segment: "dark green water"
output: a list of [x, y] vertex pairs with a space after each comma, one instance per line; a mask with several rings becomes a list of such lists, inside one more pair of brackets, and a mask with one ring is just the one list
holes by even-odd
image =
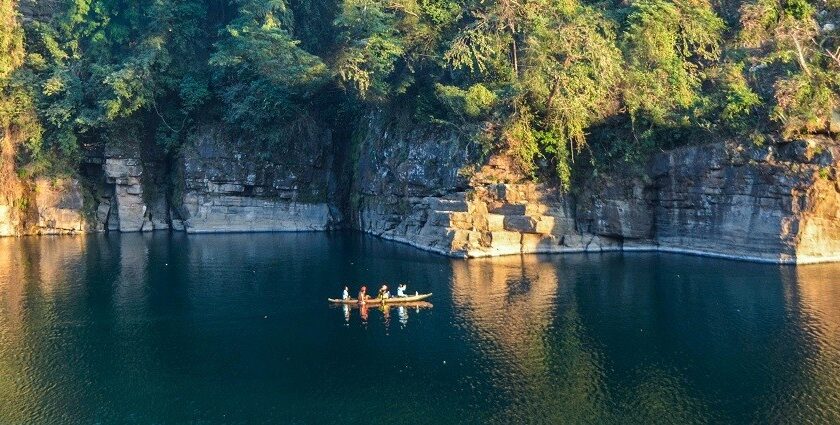
[[[485, 260], [453, 260], [352, 233], [331, 234], [153, 235], [0, 239], [0, 424], [35, 423], [197, 423], [751, 423], [840, 423], [840, 265], [783, 267], [664, 254], [623, 254], [509, 257]], [[364, 321], [359, 311], [328, 307], [325, 298], [337, 295], [343, 282], [377, 283], [407, 281], [410, 291], [434, 291], [431, 309], [372, 310]]]

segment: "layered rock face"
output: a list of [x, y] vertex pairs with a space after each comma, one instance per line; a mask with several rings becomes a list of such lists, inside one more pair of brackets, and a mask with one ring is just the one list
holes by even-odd
[[99, 231], [142, 232], [169, 229], [171, 220], [168, 207], [167, 192], [168, 182], [165, 175], [166, 163], [153, 149], [142, 149], [130, 143], [121, 143], [114, 146], [107, 146], [103, 152], [96, 153], [86, 159], [83, 169], [91, 194], [96, 200], [96, 226]]
[[745, 149], [733, 144], [722, 144], [680, 149], [655, 157], [650, 168], [657, 196], [654, 211], [656, 241], [662, 249], [782, 262], [802, 263], [840, 259], [840, 184], [837, 179], [840, 162], [840, 146], [828, 140], [810, 140], [760, 148]]
[[106, 155], [104, 166], [104, 171], [106, 183], [112, 186], [113, 190], [109, 197], [103, 199], [100, 205], [100, 211], [106, 218], [106, 223], [109, 230], [117, 230], [124, 232], [151, 231], [153, 226], [147, 213], [148, 209], [143, 199], [143, 187], [141, 180], [143, 169], [139, 156], [135, 154], [125, 154], [113, 152]]
[[616, 239], [579, 230], [575, 218], [575, 203], [572, 198], [553, 189], [528, 182], [495, 182], [501, 180], [510, 180], [514, 173], [504, 157], [492, 158], [479, 172], [469, 171], [469, 164], [475, 163], [480, 150], [478, 146], [466, 144], [450, 131], [424, 128], [402, 134], [384, 122], [373, 121], [366, 138], [359, 149], [360, 155], [355, 176], [356, 226], [363, 231], [385, 238], [410, 244], [420, 248], [454, 256], [475, 257], [510, 254], [597, 251], [620, 248]]
[[[287, 231], [326, 230], [341, 222], [341, 212], [330, 202], [333, 197], [332, 146], [328, 132], [323, 132], [314, 140], [303, 140], [280, 147], [259, 147], [229, 140], [221, 127], [203, 129], [184, 147], [182, 156], [174, 161], [157, 151], [156, 146], [141, 147], [143, 143], [130, 140], [114, 141], [99, 151], [88, 152], [78, 178], [24, 181], [17, 179], [11, 154], [3, 159], [4, 190], [0, 197], [0, 236], [70, 233], [100, 231], [134, 232], [171, 229], [190, 232]], [[85, 204], [85, 193], [90, 201]]]
[[[472, 178], [460, 177], [470, 159], [450, 154], [465, 151], [454, 138], [440, 137], [434, 143], [411, 133], [392, 138], [385, 147], [380, 145], [387, 136], [365, 140], [358, 178], [358, 227], [369, 233], [452, 256], [473, 257], [526, 253], [544, 253], [617, 250], [665, 250], [782, 263], [802, 263], [840, 260], [840, 184], [837, 179], [840, 162], [840, 147], [829, 139], [800, 141], [758, 148], [744, 148], [734, 144], [716, 144], [687, 147], [655, 156], [650, 163], [648, 175], [631, 178], [609, 176], [591, 180], [585, 190], [573, 197], [548, 186], [513, 180], [503, 158], [494, 158]], [[374, 129], [373, 134], [388, 134], [387, 129]], [[434, 151], [434, 159], [424, 156]]]
[[39, 234], [62, 234], [81, 233], [91, 230], [89, 221], [84, 215], [84, 201], [80, 182], [75, 179], [61, 179], [53, 180], [40, 178], [35, 181], [34, 189], [35, 193], [34, 199], [35, 203], [34, 207], [37, 215], [36, 227], [30, 231]]
[[4, 184], [9, 185], [13, 184], [19, 187], [18, 197], [9, 202], [0, 197], [0, 236], [39, 235], [54, 235], [88, 233], [97, 230], [97, 220], [89, 214], [84, 196], [85, 190], [81, 181], [75, 178], [45, 178], [41, 177], [28, 181], [11, 182], [5, 179]]
[[465, 144], [452, 132], [426, 127], [416, 128], [408, 132], [400, 131], [406, 127], [398, 123], [387, 122], [381, 117], [374, 117], [367, 130], [367, 136], [352, 148], [358, 157], [353, 170], [351, 205], [353, 226], [365, 232], [448, 255], [458, 252], [452, 242], [466, 234], [455, 226], [437, 225], [435, 211], [469, 214], [471, 210], [466, 200], [466, 190], [470, 188], [469, 180], [459, 172], [462, 166], [475, 159], [475, 154], [470, 155], [470, 146]]
[[[840, 143], [824, 138], [749, 148], [723, 143], [687, 147], [655, 155], [641, 176], [604, 175], [590, 180], [572, 195], [522, 177], [505, 154], [481, 161], [481, 147], [463, 140], [451, 129], [423, 127], [400, 131], [412, 127], [373, 117], [366, 135], [338, 160], [328, 130], [279, 146], [256, 146], [232, 139], [221, 126], [203, 128], [185, 145], [179, 158], [168, 158], [148, 150], [110, 147], [88, 158], [78, 178], [19, 180], [14, 172], [12, 149], [5, 146], [2, 173], [5, 184], [0, 199], [0, 235], [83, 233], [93, 231], [142, 231], [170, 229], [192, 232], [279, 231], [325, 230], [345, 226], [447, 255], [473, 257], [529, 253], [595, 252], [613, 250], [666, 250], [783, 263], [840, 261]], [[345, 160], [352, 172], [338, 173]]]
[[[500, 183], [478, 186], [467, 192], [456, 192], [442, 196], [434, 196], [408, 201], [414, 201], [412, 214], [403, 222], [377, 235], [390, 239], [403, 241], [450, 255], [466, 257], [478, 257], [528, 253], [553, 253], [610, 250], [619, 248], [617, 241], [609, 237], [578, 231], [574, 217], [573, 200], [553, 189], [531, 183], [511, 184]], [[381, 217], [375, 214], [365, 214], [366, 218], [375, 224]]]
[[17, 142], [13, 136], [0, 129], [0, 236], [14, 236], [24, 234], [63, 234], [93, 231], [89, 220], [84, 215], [84, 202], [83, 189], [78, 179], [67, 178], [59, 179], [48, 179], [44, 178], [26, 179], [20, 177], [15, 167], [17, 148]]
[[[84, 214], [84, 203], [81, 185], [77, 179], [53, 179], [39, 178], [31, 183], [30, 192], [15, 205], [0, 205], [0, 236], [12, 236], [22, 234], [31, 234], [50, 235], [84, 233], [92, 230], [90, 221]], [[15, 214], [15, 209], [21, 210], [19, 214]]]
[[296, 231], [325, 230], [335, 226], [341, 217], [336, 210], [330, 207], [328, 193], [332, 170], [331, 142], [328, 131], [323, 133], [312, 143], [290, 143], [287, 147], [262, 149], [229, 139], [221, 127], [206, 128], [197, 135], [185, 149], [179, 169], [182, 188], [177, 209], [183, 220], [183, 227], [189, 233], [260, 231]]

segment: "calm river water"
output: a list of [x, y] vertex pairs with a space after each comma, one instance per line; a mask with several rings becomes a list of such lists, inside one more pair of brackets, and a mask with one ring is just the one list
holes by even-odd
[[[0, 423], [214, 424], [241, 423], [317, 424], [324, 423], [840, 423], [840, 265], [785, 267], [664, 254], [617, 254], [509, 257], [466, 261], [449, 259], [355, 233], [313, 234], [182, 235], [176, 234], [0, 239]], [[408, 283], [409, 291], [434, 292], [431, 308], [348, 310], [327, 306], [326, 297], [338, 295], [343, 284], [377, 286], [381, 281]]]

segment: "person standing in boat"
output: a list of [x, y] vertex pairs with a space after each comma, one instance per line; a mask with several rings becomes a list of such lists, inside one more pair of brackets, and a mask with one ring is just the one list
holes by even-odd
[[349, 299], [349, 288], [346, 286], [345, 286], [342, 293], [342, 300], [346, 300], [345, 301]]

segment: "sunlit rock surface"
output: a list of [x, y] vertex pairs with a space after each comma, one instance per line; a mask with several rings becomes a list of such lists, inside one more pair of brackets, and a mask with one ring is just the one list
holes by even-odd
[[646, 175], [638, 177], [603, 176], [593, 179], [575, 196], [559, 192], [555, 187], [517, 179], [502, 159], [491, 159], [485, 167], [468, 179], [462, 174], [470, 159], [451, 153], [469, 151], [469, 147], [453, 148], [458, 142], [443, 135], [409, 133], [396, 136], [381, 128], [372, 130], [378, 139], [368, 136], [359, 166], [357, 226], [365, 232], [453, 256], [474, 257], [527, 253], [593, 252], [615, 250], [661, 250], [783, 263], [803, 263], [840, 260], [840, 186], [837, 179], [840, 150], [835, 142], [825, 139], [803, 140], [782, 144], [748, 148], [728, 143], [701, 145], [672, 150], [652, 157]]
[[76, 179], [61, 179], [53, 180], [41, 178], [35, 181], [35, 207], [37, 211], [37, 233], [42, 234], [61, 234], [85, 232], [88, 228], [87, 221], [83, 213], [84, 209], [84, 203], [81, 185]]
[[840, 150], [836, 144], [825, 140], [812, 140], [748, 149], [728, 144], [709, 145], [675, 150], [655, 157], [651, 169], [655, 194], [655, 238], [660, 248], [783, 262], [809, 262], [840, 259], [840, 189], [837, 178]]
[[[551, 253], [612, 250], [619, 249], [622, 235], [593, 231], [578, 223], [575, 198], [548, 185], [539, 185], [521, 178], [510, 162], [503, 156], [492, 157], [479, 170], [470, 170], [470, 165], [477, 161], [479, 147], [464, 142], [447, 130], [416, 129], [408, 133], [398, 131], [385, 123], [374, 120], [361, 148], [354, 186], [357, 212], [355, 225], [362, 230], [389, 239], [404, 242], [421, 248], [454, 256], [477, 257], [529, 253]], [[649, 216], [644, 210], [637, 212], [630, 206], [633, 201], [623, 200], [627, 213], [642, 217]]]

